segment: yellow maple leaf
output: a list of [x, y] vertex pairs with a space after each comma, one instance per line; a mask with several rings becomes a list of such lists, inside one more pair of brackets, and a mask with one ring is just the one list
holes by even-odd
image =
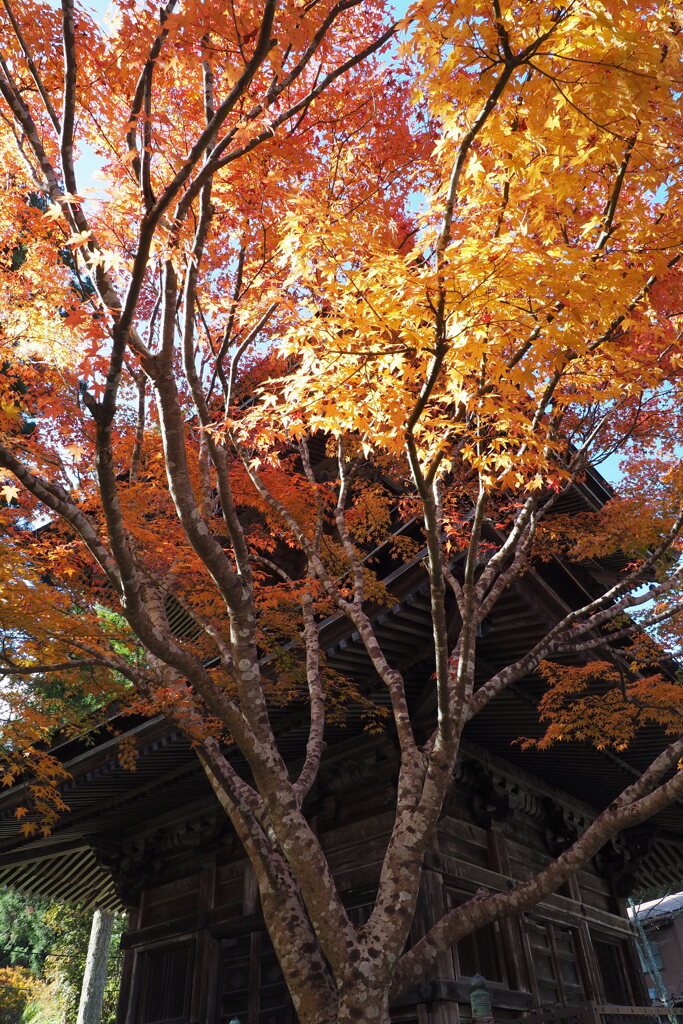
[[9, 503], [13, 500], [18, 500], [19, 496], [19, 491], [17, 486], [13, 484], [7, 484], [0, 488], [0, 493], [7, 503]]
[[77, 233], [71, 236], [67, 239], [66, 243], [74, 248], [82, 247], [87, 244], [92, 234], [92, 230], [88, 230]]

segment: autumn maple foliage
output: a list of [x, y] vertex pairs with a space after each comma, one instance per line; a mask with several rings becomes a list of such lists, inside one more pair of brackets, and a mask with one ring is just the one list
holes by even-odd
[[[683, 212], [680, 11], [669, 1], [570, 0], [565, 4], [494, 0], [417, 0], [401, 22], [383, 0], [168, 0], [167, 6], [118, 0], [104, 29], [72, 1], [4, 0], [1, 25], [0, 420], [2, 674], [7, 708], [5, 784], [33, 771], [33, 803], [22, 811], [26, 833], [50, 825], [60, 808], [60, 768], [43, 743], [53, 729], [82, 730], [115, 698], [120, 708], [166, 715], [185, 730], [253, 865], [268, 928], [302, 1024], [387, 1021], [389, 996], [425, 976], [446, 946], [489, 921], [532, 904], [557, 887], [620, 829], [640, 822], [682, 794], [679, 682], [660, 663], [677, 649], [681, 601], [681, 255]], [[423, 857], [440, 814], [465, 724], [506, 688], [539, 670], [548, 683], [543, 744], [574, 738], [620, 747], [654, 721], [664, 737], [658, 758], [556, 861], [511, 892], [481, 894], [440, 920], [406, 953]], [[349, 621], [386, 689], [390, 714], [370, 721], [395, 735], [400, 753], [395, 812], [373, 913], [360, 931], [350, 922], [305, 808], [324, 750], [325, 713], [368, 698], [328, 671], [318, 646], [318, 623], [334, 613]], [[504, 592], [540, 558], [593, 559], [618, 551], [622, 570], [590, 604], [569, 610], [524, 657], [475, 683], [478, 628]], [[424, 558], [430, 582], [437, 717], [427, 742], [416, 736], [400, 670], [384, 655], [373, 615], [389, 599], [370, 551], [396, 559]], [[556, 502], [601, 458], [624, 458], [621, 492], [601, 510], [570, 518], [552, 514]], [[285, 701], [299, 701], [311, 720], [306, 756], [294, 778], [279, 753], [271, 712]], [[169, 608], [181, 606], [195, 626], [178, 637], [169, 624]], [[230, 763], [234, 745], [250, 768], [247, 782]], [[609, 699], [591, 697], [596, 678]]]

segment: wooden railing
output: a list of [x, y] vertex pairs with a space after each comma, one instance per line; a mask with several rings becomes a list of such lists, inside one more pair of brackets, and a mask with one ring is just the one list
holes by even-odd
[[641, 1018], [644, 1024], [683, 1024], [683, 1007], [678, 1011], [672, 1008], [659, 1006], [626, 1006], [599, 1003], [592, 1001], [573, 1006], [561, 1007], [527, 1013], [518, 1018], [519, 1024], [635, 1024], [634, 1018]]

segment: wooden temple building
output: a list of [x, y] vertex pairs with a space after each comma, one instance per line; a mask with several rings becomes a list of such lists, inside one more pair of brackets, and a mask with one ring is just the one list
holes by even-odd
[[[138, 745], [137, 771], [123, 771], [117, 753], [119, 738], [109, 733], [87, 744], [71, 740], [56, 749], [72, 777], [63, 787], [69, 809], [49, 836], [21, 838], [13, 811], [23, 798], [20, 785], [0, 794], [0, 882], [58, 899], [129, 910], [119, 1014], [119, 1024], [295, 1024], [296, 1019], [261, 918], [253, 876], [184, 736], [164, 719], [127, 720], [116, 725]], [[621, 835], [569, 883], [528, 913], [489, 926], [471, 935], [442, 957], [437, 971], [400, 1000], [391, 1012], [402, 1024], [452, 1024], [470, 1017], [470, 978], [479, 973], [487, 979], [495, 1019], [518, 1019], [543, 1010], [548, 1020], [577, 1019], [579, 1007], [595, 1007], [646, 1005], [648, 997], [625, 908], [626, 895], [683, 888], [683, 806], [674, 805], [644, 826]], [[456, 906], [482, 886], [497, 890], [525, 877], [567, 846], [586, 823], [647, 765], [662, 741], [654, 729], [623, 755], [565, 744], [551, 751], [523, 751], [514, 740], [539, 733], [536, 706], [542, 683], [532, 678], [502, 694], [468, 728], [453, 787], [427, 860], [414, 938], [448, 907]], [[306, 806], [323, 843], [354, 921], [362, 923], [369, 911], [391, 822], [397, 755], [391, 735], [369, 736], [352, 708], [347, 723], [329, 727], [324, 765]], [[503, 596], [480, 638], [479, 657], [483, 675], [523, 654], [564, 612], [600, 592], [619, 567], [607, 560], [578, 566], [548, 561]], [[427, 731], [434, 712], [430, 643], [431, 627], [425, 570], [419, 558], [395, 570], [386, 581], [397, 602], [375, 620], [385, 650], [406, 675], [414, 717]], [[332, 667], [353, 677], [368, 695], [385, 699], [358, 640], [346, 622], [335, 616], [321, 627], [323, 644]], [[300, 708], [278, 711], [281, 749], [294, 765], [303, 755], [307, 722]], [[562, 512], [599, 507], [609, 496], [600, 479], [592, 476], [562, 500]]]

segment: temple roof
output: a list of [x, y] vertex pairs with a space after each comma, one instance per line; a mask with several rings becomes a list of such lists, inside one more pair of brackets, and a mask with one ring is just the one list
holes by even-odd
[[[188, 846], [222, 825], [215, 823], [217, 805], [189, 743], [176, 726], [160, 717], [144, 720], [112, 717], [110, 728], [80, 741], [73, 739], [54, 748], [71, 776], [61, 789], [69, 808], [50, 835], [23, 838], [14, 811], [24, 798], [23, 784], [0, 793], [0, 882], [56, 898], [113, 908], [120, 903], [110, 872], [116, 848], [126, 847], [133, 861], [137, 842], [181, 820], [186, 833], [173, 841]], [[491, 763], [501, 779], [507, 772], [512, 787], [528, 784], [558, 797], [580, 817], [591, 818], [640, 774], [665, 740], [657, 728], [645, 729], [630, 749], [617, 753], [567, 742], [549, 750], [523, 750], [517, 740], [540, 734], [536, 707], [543, 683], [531, 677], [502, 692], [466, 729], [465, 755]], [[525, 653], [563, 613], [604, 589], [605, 580], [621, 569], [618, 558], [577, 566], [547, 562], [502, 596], [478, 642], [478, 662], [482, 678]], [[416, 726], [427, 736], [435, 714], [428, 579], [420, 554], [388, 575], [384, 580], [396, 603], [373, 612], [374, 623], [385, 654], [403, 671]], [[677, 802], [658, 815], [647, 828], [634, 886], [640, 894], [683, 885], [683, 803]], [[331, 667], [352, 677], [364, 694], [380, 705], [387, 703], [386, 691], [373, 670], [361, 642], [348, 621], [336, 614], [320, 624], [321, 641]], [[327, 726], [326, 766], [342, 762], [360, 748], [376, 745], [379, 757], [393, 757], [390, 737], [369, 737], [364, 732], [364, 710], [350, 705], [344, 721]], [[272, 711], [281, 752], [294, 766], [304, 755], [308, 723], [305, 705], [292, 705]], [[579, 485], [559, 503], [560, 512], [599, 507], [610, 494], [597, 476]], [[134, 738], [138, 749], [137, 770], [128, 772], [119, 764], [117, 732]], [[238, 753], [234, 754], [236, 767], [247, 770]]]

